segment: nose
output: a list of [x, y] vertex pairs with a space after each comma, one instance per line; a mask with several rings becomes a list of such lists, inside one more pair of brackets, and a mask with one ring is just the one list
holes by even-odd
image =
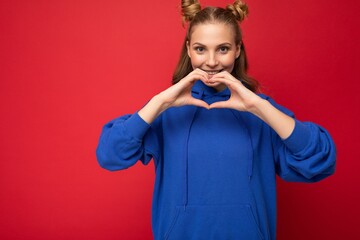
[[206, 63], [206, 65], [212, 68], [213, 67], [217, 66], [218, 64], [218, 59], [217, 61], [216, 54], [214, 53], [209, 53]]

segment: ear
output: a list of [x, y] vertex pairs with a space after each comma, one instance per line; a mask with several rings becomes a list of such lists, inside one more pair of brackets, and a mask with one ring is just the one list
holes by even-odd
[[236, 47], [236, 60], [241, 54], [241, 44], [238, 44]]
[[190, 53], [190, 48], [189, 41], [186, 41], [187, 53], [189, 58], [191, 58]]

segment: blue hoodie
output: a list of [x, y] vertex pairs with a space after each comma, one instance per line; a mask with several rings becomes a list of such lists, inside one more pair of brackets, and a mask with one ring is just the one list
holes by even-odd
[[[133, 165], [139, 160], [144, 164], [148, 164], [150, 160], [154, 160], [156, 175], [152, 208], [152, 226], [154, 238], [158, 240], [209, 240], [242, 239], [246, 240], [259, 239], [276, 239], [276, 174], [286, 181], [307, 182], [316, 182], [332, 174], [335, 169], [335, 146], [327, 131], [314, 123], [296, 121], [295, 128], [289, 137], [283, 140], [263, 121], [250, 113], [227, 109], [215, 109], [209, 110], [194, 106], [185, 106], [166, 109], [150, 126], [137, 113], [120, 117], [104, 125], [97, 150], [97, 157], [100, 165], [107, 170], [125, 169]], [[193, 96], [208, 103], [227, 100], [230, 96], [229, 88], [219, 93], [197, 80], [192, 90]], [[292, 113], [264, 95], [260, 95], [280, 110], [293, 117]]]

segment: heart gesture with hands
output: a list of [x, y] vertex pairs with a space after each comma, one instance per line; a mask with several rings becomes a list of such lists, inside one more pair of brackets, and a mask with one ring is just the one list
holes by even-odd
[[[254, 93], [245, 87], [240, 81], [233, 77], [230, 73], [223, 71], [212, 76], [211, 76], [206, 72], [200, 69], [195, 69], [180, 81], [157, 95], [142, 109], [138, 112], [146, 122], [150, 123], [162, 112], [171, 107], [176, 107], [188, 105], [192, 105], [202, 107], [207, 109], [220, 108], [229, 108], [241, 111], [247, 111], [251, 112], [255, 111], [256, 102], [261, 99]], [[217, 102], [210, 105], [200, 99], [196, 99], [192, 97], [191, 90], [194, 84], [197, 80], [201, 80], [208, 86], [223, 84], [228, 87], [231, 93], [230, 100]]]
[[[210, 76], [204, 71], [200, 69], [195, 69], [178, 83], [167, 89], [158, 95], [163, 97], [164, 108], [183, 106], [186, 105], [192, 105], [202, 107], [209, 109], [214, 108], [229, 108], [241, 111], [250, 111], [254, 105], [256, 100], [261, 98], [248, 89], [237, 79], [229, 73], [225, 71], [216, 74], [212, 76]], [[206, 85], [210, 86], [218, 84], [221, 84], [228, 87], [231, 93], [230, 100], [217, 102], [210, 105], [203, 101], [192, 97], [191, 92], [192, 87], [197, 80], [203, 81]]]

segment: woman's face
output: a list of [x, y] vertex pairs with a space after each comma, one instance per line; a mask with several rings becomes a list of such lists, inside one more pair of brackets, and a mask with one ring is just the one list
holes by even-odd
[[[188, 56], [190, 57], [193, 69], [198, 68], [208, 73], [210, 78], [215, 74], [221, 71], [226, 71], [231, 73], [233, 69], [235, 60], [240, 54], [240, 46], [235, 44], [235, 37], [231, 28], [224, 24], [218, 23], [210, 23], [206, 24], [201, 24], [193, 27], [190, 39], [187, 43]], [[219, 91], [223, 90], [225, 86], [218, 84], [213, 84], [212, 87]]]

